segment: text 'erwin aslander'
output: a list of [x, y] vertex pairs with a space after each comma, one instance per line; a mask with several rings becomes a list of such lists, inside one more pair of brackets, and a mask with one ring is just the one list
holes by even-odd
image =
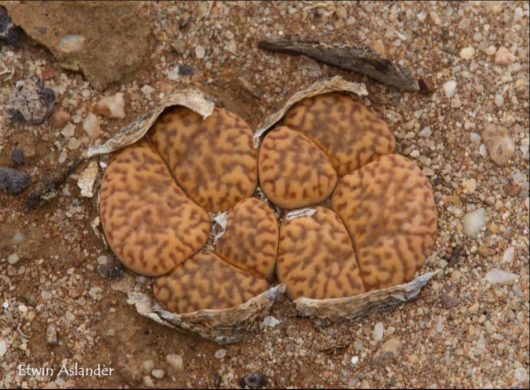
[[44, 376], [53, 377], [57, 373], [57, 377], [105, 377], [113, 375], [114, 368], [102, 366], [100, 363], [95, 367], [85, 367], [81, 366], [77, 363], [70, 365], [62, 364], [58, 371], [51, 367], [34, 367], [29, 364], [22, 364], [18, 366], [17, 372], [19, 376]]

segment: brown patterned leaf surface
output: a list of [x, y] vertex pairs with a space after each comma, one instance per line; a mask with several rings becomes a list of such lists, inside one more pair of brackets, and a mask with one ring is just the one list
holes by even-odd
[[274, 213], [266, 204], [255, 198], [248, 198], [241, 201], [228, 212], [228, 221], [225, 233], [217, 242], [215, 250], [218, 255], [228, 262], [238, 267], [250, 271], [272, 281], [274, 271], [278, 242], [278, 227]]
[[235, 267], [225, 262], [212, 252], [200, 252], [187, 261], [181, 266], [176, 268], [172, 273], [166, 276], [159, 277], [153, 285], [154, 296], [166, 309], [178, 313], [192, 312], [203, 309], [222, 309], [236, 306], [248, 300], [265, 291], [270, 286], [266, 280], [255, 276], [251, 273]]
[[260, 148], [258, 165], [259, 169], [259, 179], [261, 187], [269, 199], [277, 205], [285, 209], [294, 209], [316, 204], [325, 200], [332, 192], [337, 180], [337, 175], [329, 159], [314, 143], [301, 133], [284, 126], [279, 126], [266, 135]]
[[100, 197], [100, 218], [108, 243], [123, 264], [135, 272], [148, 276], [155, 276], [165, 274], [201, 249], [207, 241], [210, 228], [208, 216], [204, 210], [189, 200], [182, 190], [176, 185], [159, 155], [145, 142], [140, 142], [124, 149], [116, 155], [106, 170], [101, 184]]
[[212, 114], [205, 121], [200, 115], [185, 107], [175, 107], [167, 110], [161, 115], [151, 130], [150, 139], [168, 165], [177, 182], [192, 200], [210, 212], [223, 211], [233, 206], [239, 201], [252, 195], [257, 183], [257, 151], [253, 148], [252, 129], [238, 116], [221, 108], [215, 108]]
[[383, 156], [342, 178], [339, 182], [332, 196], [332, 207], [342, 219], [353, 240], [362, 278], [366, 289], [371, 290], [388, 287], [410, 281], [425, 259], [433, 250], [437, 229], [436, 209], [431, 185], [416, 164], [402, 156], [393, 154]]
[[277, 265], [277, 272], [280, 282], [285, 283], [289, 297], [293, 299], [304, 297], [316, 299], [346, 297], [364, 292], [364, 289], [351, 240], [343, 223], [333, 210], [322, 207], [318, 207], [313, 215], [299, 217], [284, 221], [280, 228], [280, 238]]
[[357, 169], [381, 155], [393, 153], [395, 146], [395, 140], [386, 123], [374, 112], [358, 101], [354, 100], [347, 96], [336, 93], [329, 93], [305, 99], [289, 110], [285, 118], [284, 125], [301, 132], [310, 138], [323, 150], [327, 153], [340, 177]]

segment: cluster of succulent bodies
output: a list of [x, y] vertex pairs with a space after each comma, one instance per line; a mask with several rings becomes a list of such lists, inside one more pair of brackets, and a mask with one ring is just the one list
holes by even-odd
[[[346, 297], [410, 281], [432, 251], [437, 231], [436, 212], [431, 185], [414, 162], [394, 153], [395, 140], [386, 123], [360, 102], [340, 93], [329, 93], [300, 101], [287, 112], [281, 123], [266, 133], [259, 148], [254, 147], [252, 130], [239, 116], [217, 107], [206, 120], [190, 109], [180, 106], [167, 109], [142, 140], [117, 152], [105, 172], [100, 189], [100, 217], [108, 243], [123, 264], [136, 273], [157, 278], [153, 285], [154, 296], [166, 309], [178, 313], [188, 313], [203, 309], [223, 309], [237, 306], [267, 290], [277, 280], [285, 285], [290, 299], [302, 297], [317, 299]], [[226, 231], [210, 246], [211, 226], [209, 213], [226, 212]], [[279, 224], [275, 213], [266, 203], [254, 196], [258, 185], [268, 200], [283, 211]], [[294, 218], [286, 211], [307, 209]]]

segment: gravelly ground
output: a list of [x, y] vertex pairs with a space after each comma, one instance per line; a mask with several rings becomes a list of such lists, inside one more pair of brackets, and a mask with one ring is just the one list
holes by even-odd
[[[111, 386], [208, 387], [235, 387], [242, 375], [257, 371], [268, 377], [269, 387], [528, 387], [529, 356], [528, 175], [529, 120], [528, 115], [528, 3], [516, 2], [311, 3], [307, 2], [249, 3], [161, 3], [146, 4], [156, 41], [148, 64], [136, 77], [106, 91], [105, 95], [124, 92], [126, 117], [118, 120], [100, 118], [102, 133], [96, 142], [101, 143], [172, 90], [190, 84], [222, 97], [220, 101], [255, 126], [294, 92], [318, 80], [338, 74], [347, 79], [366, 82], [369, 94], [366, 102], [386, 119], [398, 141], [398, 151], [417, 161], [433, 184], [439, 219], [439, 234], [435, 250], [423, 269], [441, 271], [416, 300], [392, 311], [375, 314], [354, 323], [318, 328], [310, 320], [298, 318], [290, 301], [284, 300], [270, 313], [282, 322], [239, 344], [222, 347], [196, 337], [178, 334], [139, 316], [97, 271], [99, 256], [109, 254], [89, 226], [96, 216], [95, 199], [81, 197], [76, 181], [80, 168], [48, 203], [26, 214], [23, 210], [24, 196], [0, 192], [0, 335], [0, 387], [107, 387]], [[35, 181], [87, 147], [90, 141], [80, 124], [104, 94], [93, 89], [80, 75], [62, 70], [47, 50], [24, 43], [20, 49], [0, 47], [0, 60], [15, 73], [11, 79], [0, 75], [0, 107], [5, 105], [16, 81], [51, 70], [57, 73], [45, 83], [59, 92], [59, 106], [76, 126], [74, 134], [66, 136], [48, 122], [41, 125], [14, 125], [0, 112], [0, 166], [11, 166], [11, 150], [17, 144], [27, 157], [23, 168]], [[431, 81], [436, 91], [430, 96], [400, 92], [358, 76], [295, 57], [260, 52], [255, 45], [263, 35], [291, 33], [330, 42], [384, 46], [387, 56]], [[507, 165], [499, 166], [491, 160], [481, 135], [487, 123], [507, 128], [516, 148]], [[56, 376], [62, 364], [72, 367], [77, 362], [80, 367], [113, 367], [113, 375], [102, 377]], [[464, 214], [483, 207], [488, 219], [476, 238], [464, 235]], [[384, 342], [395, 338], [403, 345], [392, 361], [380, 362], [375, 355]], [[515, 274], [517, 279], [496, 285], [486, 281], [485, 275], [495, 268]], [[55, 368], [54, 375], [21, 376], [16, 374], [21, 365]], [[498, 48], [505, 47], [516, 57], [507, 65], [495, 63]], [[194, 76], [176, 76], [175, 68], [182, 63], [193, 67]], [[166, 361], [169, 354], [179, 354], [184, 361], [181, 371]], [[46, 332], [52, 324], [58, 331], [58, 345], [50, 345]], [[383, 340], [374, 342], [374, 328], [380, 321], [384, 326]], [[457, 85], [453, 96], [448, 98], [443, 85], [453, 79]], [[227, 355], [220, 360], [214, 354], [223, 347]]]

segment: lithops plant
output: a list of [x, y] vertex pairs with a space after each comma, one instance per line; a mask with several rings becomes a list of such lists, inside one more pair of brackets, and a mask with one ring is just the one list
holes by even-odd
[[[199, 313], [219, 313], [245, 306], [280, 282], [295, 303], [305, 298], [317, 303], [365, 296], [367, 305], [399, 293], [387, 289], [398, 288], [408, 300], [408, 293], [416, 294], [428, 278], [413, 287], [407, 287], [433, 249], [436, 233], [436, 212], [431, 185], [415, 163], [395, 153], [396, 142], [388, 126], [376, 113], [348, 95], [334, 92], [315, 94], [297, 100], [279, 115], [273, 114], [266, 127], [253, 132], [243, 119], [224, 109], [214, 108], [206, 118], [186, 106], [174, 105], [153, 115], [144, 132], [113, 156], [103, 176], [100, 193], [100, 219], [108, 243], [123, 264], [136, 273], [155, 278], [152, 294], [163, 308], [179, 315]], [[241, 312], [236, 321], [245, 321], [254, 317]], [[212, 329], [209, 323], [200, 331], [207, 334]]]
[[[154, 295], [166, 309], [178, 313], [186, 313], [204, 309], [221, 309], [237, 306], [267, 289], [272, 278], [277, 249], [278, 229], [274, 214], [263, 202], [250, 197], [255, 190], [257, 182], [257, 153], [252, 143], [252, 130], [240, 117], [217, 107], [205, 121], [200, 115], [185, 107], [176, 107], [165, 111], [158, 119], [147, 136], [138, 142], [123, 149], [112, 160], [103, 176], [100, 193], [100, 218], [108, 243], [123, 264], [134, 272], [147, 276], [158, 277], [154, 284]], [[228, 221], [225, 234], [212, 251], [205, 248], [209, 238], [211, 226], [208, 212], [228, 210]]]
[[[394, 153], [395, 140], [386, 123], [374, 112], [359, 102], [339, 93], [329, 93], [302, 100], [287, 112], [282, 123], [265, 135], [259, 153], [258, 167], [263, 191], [278, 206], [289, 209], [311, 206], [317, 206], [297, 218], [287, 218], [281, 223], [277, 267], [278, 280], [286, 285], [288, 295], [293, 299], [304, 297], [318, 299], [346, 297], [373, 290], [387, 288], [411, 281], [433, 248], [437, 229], [435, 204], [430, 183], [414, 162]], [[331, 192], [331, 202], [323, 202]]]

